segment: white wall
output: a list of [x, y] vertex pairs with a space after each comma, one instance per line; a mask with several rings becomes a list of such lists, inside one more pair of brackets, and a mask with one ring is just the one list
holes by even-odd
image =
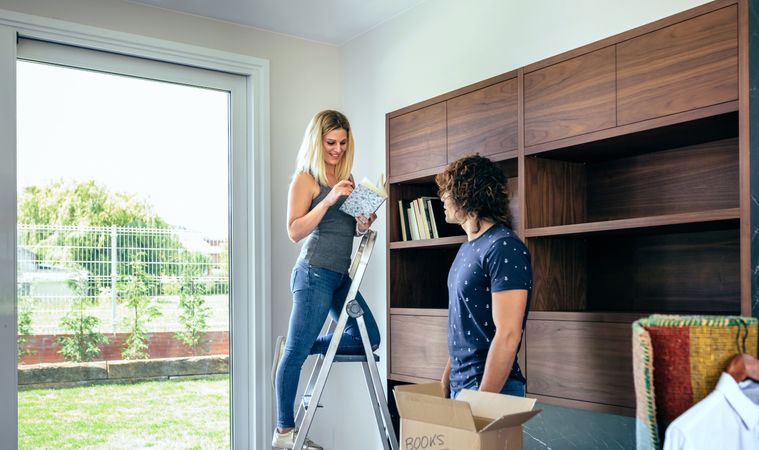
[[[358, 178], [365, 176], [374, 178], [379, 169], [385, 165], [385, 114], [400, 108], [619, 33], [704, 3], [704, 0], [579, 0], [570, 2], [563, 0], [528, 1], [520, 0], [478, 0], [467, 2], [456, 0], [435, 0], [426, 2], [340, 47], [341, 73], [341, 105], [352, 122], [357, 144], [357, 154], [354, 172]], [[364, 281], [362, 291], [379, 319], [381, 330], [385, 325], [385, 252], [379, 251], [374, 254], [370, 269]], [[345, 434], [336, 442], [338, 449], [371, 448], [366, 442], [374, 443], [377, 432], [357, 420], [352, 422], [361, 433]], [[385, 246], [385, 216], [381, 214], [376, 226], [381, 232], [377, 242], [381, 249]]]

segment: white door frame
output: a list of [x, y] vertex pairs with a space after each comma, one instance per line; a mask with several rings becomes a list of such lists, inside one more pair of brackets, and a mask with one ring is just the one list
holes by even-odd
[[271, 312], [270, 263], [270, 202], [268, 194], [270, 181], [269, 116], [269, 61], [264, 59], [29, 15], [0, 9], [0, 151], [0, 432], [2, 448], [16, 448], [18, 439], [17, 396], [16, 309], [16, 45], [18, 36], [241, 75], [247, 79], [245, 97], [243, 129], [232, 130], [230, 184], [231, 233], [230, 237], [231, 299], [230, 341], [231, 347], [230, 369], [232, 382], [232, 447], [240, 449], [267, 447], [272, 426], [272, 396], [268, 380], [267, 365], [271, 340], [270, 318]]

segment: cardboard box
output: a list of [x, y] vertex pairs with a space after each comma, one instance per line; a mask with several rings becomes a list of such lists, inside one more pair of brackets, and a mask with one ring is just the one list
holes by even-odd
[[441, 383], [396, 386], [394, 390], [397, 405], [401, 418], [401, 429], [400, 450], [522, 450], [522, 424], [542, 410], [533, 410], [536, 400], [525, 398], [466, 390], [462, 390], [457, 400], [444, 399]]

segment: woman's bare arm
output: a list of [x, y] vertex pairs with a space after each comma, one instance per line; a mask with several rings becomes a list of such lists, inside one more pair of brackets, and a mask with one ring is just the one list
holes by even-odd
[[348, 180], [343, 180], [336, 184], [325, 198], [309, 211], [311, 203], [318, 194], [319, 186], [312, 176], [306, 173], [299, 173], [294, 178], [290, 186], [288, 197], [288, 212], [287, 229], [290, 240], [297, 243], [313, 231], [325, 215], [329, 207], [335, 204], [340, 197], [349, 195], [352, 190], [352, 183]]

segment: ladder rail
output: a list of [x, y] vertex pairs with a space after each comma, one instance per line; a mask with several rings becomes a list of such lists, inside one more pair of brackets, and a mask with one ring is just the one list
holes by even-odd
[[[370, 387], [374, 389], [374, 394], [372, 397], [380, 403], [380, 409], [383, 417], [377, 417], [378, 426], [381, 427], [380, 418], [384, 424], [384, 434], [380, 429], [380, 434], [385, 438], [383, 442], [389, 441], [393, 450], [398, 450], [398, 444], [395, 438], [395, 433], [386, 399], [378, 369], [373, 357], [371, 357], [371, 363], [367, 364], [373, 382]], [[367, 355], [367, 360], [369, 360], [369, 355], [373, 355], [363, 315], [356, 318], [358, 325], [361, 334], [365, 352]]]
[[364, 311], [356, 300], [357, 294], [376, 240], [376, 232], [369, 230], [364, 236], [353, 259], [349, 272], [352, 281], [338, 320], [329, 319], [328, 333], [333, 333], [326, 353], [319, 356], [313, 369], [296, 417], [297, 436], [293, 448], [302, 449], [307, 437], [329, 374], [336, 355], [338, 347], [349, 318], [354, 318], [357, 323], [364, 351], [365, 360], [362, 364], [365, 378], [377, 424], [385, 450], [399, 450], [377, 366], [363, 315]]
[[369, 367], [368, 362], [363, 362], [362, 366], [371, 402], [375, 417], [376, 424], [381, 437], [383, 437], [382, 442], [384, 450], [391, 450], [388, 440], [387, 431], [383, 425], [383, 421], [381, 413], [381, 406], [378, 399], [376, 397], [376, 392]]

